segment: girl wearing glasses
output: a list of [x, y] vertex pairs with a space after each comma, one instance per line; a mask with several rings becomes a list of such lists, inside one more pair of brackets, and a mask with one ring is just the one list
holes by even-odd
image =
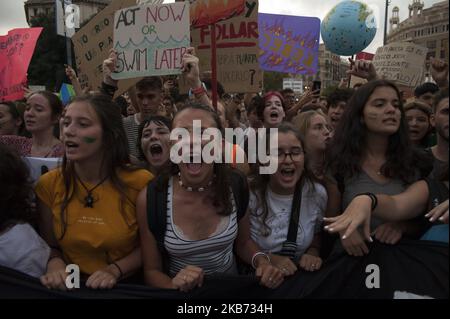
[[[320, 227], [322, 218], [327, 202], [327, 194], [325, 189], [308, 170], [305, 164], [304, 144], [298, 131], [292, 124], [285, 122], [278, 127], [278, 134], [268, 135], [268, 145], [274, 145], [274, 139], [278, 138], [278, 148], [270, 151], [278, 157], [278, 168], [275, 174], [269, 175], [257, 175], [250, 182], [251, 191], [249, 205], [251, 225], [251, 235], [254, 241], [265, 251], [270, 252], [272, 261], [286, 275], [291, 275], [296, 271], [298, 266], [307, 271], [315, 271], [321, 267], [322, 261], [319, 256], [320, 242]], [[299, 216], [296, 222], [290, 219], [293, 214]], [[290, 224], [294, 225], [295, 230], [293, 236], [290, 230]]]

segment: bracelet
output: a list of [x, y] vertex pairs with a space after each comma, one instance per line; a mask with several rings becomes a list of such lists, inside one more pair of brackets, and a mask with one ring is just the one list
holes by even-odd
[[202, 95], [207, 94], [207, 90], [205, 84], [202, 82], [201, 86], [197, 88], [193, 89], [191, 88], [189, 91], [189, 96], [193, 95], [192, 94], [197, 98], [201, 97]]
[[111, 265], [114, 265], [119, 271], [119, 277], [116, 279], [121, 279], [123, 277], [123, 273], [119, 265], [115, 262], [111, 263]]
[[371, 200], [371, 210], [373, 211], [377, 207], [378, 201], [376, 195], [372, 193], [368, 192], [364, 193], [361, 193], [356, 195], [355, 197], [363, 195], [369, 196]]
[[253, 268], [256, 269], [258, 268], [255, 265], [255, 261], [256, 257], [260, 256], [264, 256], [268, 261], [270, 264], [271, 262], [270, 258], [266, 253], [262, 252], [256, 252], [253, 256], [251, 262]]

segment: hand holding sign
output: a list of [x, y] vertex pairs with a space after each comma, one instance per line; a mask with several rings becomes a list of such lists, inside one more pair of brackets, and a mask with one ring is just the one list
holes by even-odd
[[430, 59], [431, 65], [431, 73], [432, 77], [439, 87], [444, 87], [448, 86], [448, 63], [443, 60], [441, 60], [436, 58], [432, 58]]
[[111, 76], [113, 72], [115, 72], [117, 60], [117, 54], [115, 50], [111, 48], [110, 52], [109, 57], [103, 61], [102, 67], [103, 77], [103, 82], [107, 84], [112, 86], [117, 87], [117, 82], [119, 81], [114, 80]]
[[195, 48], [189, 47], [183, 56], [182, 61], [182, 69], [184, 77], [188, 85], [192, 88], [196, 88], [201, 87], [200, 75], [199, 66], [199, 59], [195, 55]]
[[349, 58], [350, 66], [351, 64], [351, 69], [347, 71], [346, 72], [351, 75], [359, 77], [368, 80], [366, 81], [371, 81], [377, 79], [377, 73], [374, 66], [371, 62], [372, 61], [360, 60], [355, 61], [351, 58]]

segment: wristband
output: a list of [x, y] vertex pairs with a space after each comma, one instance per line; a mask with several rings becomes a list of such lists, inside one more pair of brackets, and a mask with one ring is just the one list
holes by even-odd
[[114, 265], [119, 271], [119, 277], [116, 279], [121, 279], [123, 277], [123, 273], [119, 265], [115, 262], [111, 263], [111, 265]]
[[260, 256], [264, 256], [268, 261], [270, 264], [271, 262], [270, 258], [266, 253], [262, 252], [258, 252], [254, 254], [251, 261], [252, 266], [254, 269], [258, 269], [257, 268], [255, 265], [255, 261], [256, 257]]
[[372, 194], [374, 193], [367, 192], [365, 193], [361, 193], [356, 195], [355, 197], [358, 196], [365, 195], [370, 197], [372, 203], [371, 204], [371, 210], [373, 211], [377, 207], [378, 201], [376, 195]]
[[202, 95], [207, 93], [207, 88], [203, 81], [202, 84], [199, 88], [192, 89], [192, 87], [189, 91], [189, 96], [191, 97], [193, 94], [196, 97], [198, 97]]

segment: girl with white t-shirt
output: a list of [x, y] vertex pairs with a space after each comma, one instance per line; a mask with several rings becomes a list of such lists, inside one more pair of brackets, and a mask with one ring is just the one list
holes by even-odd
[[[327, 194], [325, 188], [320, 184], [316, 182], [314, 176], [307, 171], [305, 163], [305, 157], [302, 139], [296, 128], [291, 123], [282, 123], [278, 128], [278, 134], [269, 137], [270, 154], [278, 157], [278, 168], [275, 174], [269, 175], [259, 175], [250, 181], [250, 187], [251, 191], [249, 205], [251, 225], [251, 237], [263, 250], [271, 254], [272, 263], [276, 265], [287, 275], [293, 274], [299, 267], [308, 271], [314, 271], [320, 269], [323, 260], [319, 257], [320, 243], [320, 228], [327, 201]], [[291, 219], [291, 214], [295, 214], [296, 209], [299, 217]], [[290, 240], [288, 240], [288, 233], [292, 233]], [[274, 141], [278, 137], [278, 146]], [[289, 232], [290, 224], [292, 228]]]

